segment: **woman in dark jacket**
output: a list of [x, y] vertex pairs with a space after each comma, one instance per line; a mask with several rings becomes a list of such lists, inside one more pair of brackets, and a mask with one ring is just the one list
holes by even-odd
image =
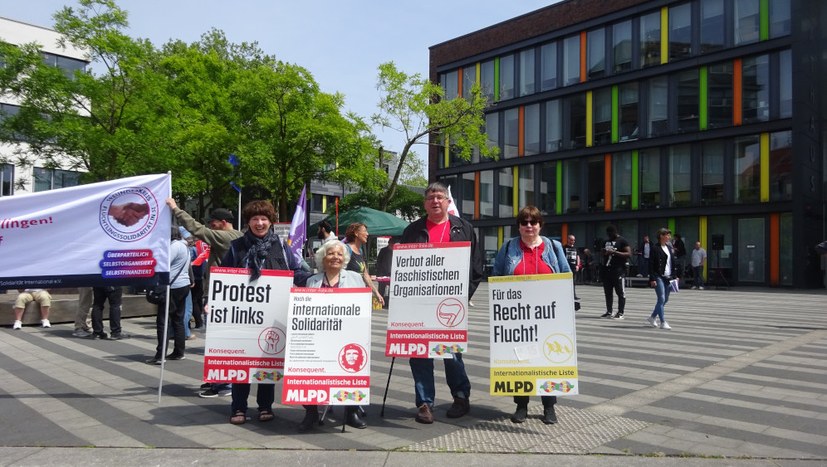
[[[262, 270], [292, 270], [294, 274], [294, 284], [300, 286], [304, 284], [310, 274], [302, 269], [299, 259], [293, 256], [271, 227], [277, 216], [273, 206], [269, 201], [250, 201], [244, 208], [242, 214], [247, 223], [248, 228], [243, 236], [233, 241], [221, 264], [226, 267], [247, 268], [251, 271], [250, 281], [260, 278]], [[247, 401], [251, 388], [250, 384], [232, 383], [232, 400], [230, 424], [242, 424], [246, 422]], [[272, 406], [275, 396], [275, 386], [271, 384], [258, 384], [257, 401], [259, 412], [259, 422], [271, 421], [274, 417]]]
[[650, 286], [655, 288], [657, 298], [657, 302], [651, 315], [646, 321], [651, 327], [658, 327], [658, 319], [660, 322], [659, 328], [667, 330], [672, 329], [665, 320], [664, 311], [665, 306], [668, 301], [671, 290], [670, 281], [675, 274], [676, 259], [673, 248], [669, 241], [671, 237], [671, 230], [664, 228], [657, 230], [657, 243], [652, 249], [650, 257], [650, 266], [649, 271]]

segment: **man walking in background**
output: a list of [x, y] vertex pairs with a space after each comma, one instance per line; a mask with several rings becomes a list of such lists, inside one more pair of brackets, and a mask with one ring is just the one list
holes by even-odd
[[707, 252], [701, 247], [701, 243], [697, 241], [691, 255], [691, 264], [693, 271], [694, 284], [693, 289], [704, 290], [704, 282], [703, 273], [704, 265], [707, 259]]

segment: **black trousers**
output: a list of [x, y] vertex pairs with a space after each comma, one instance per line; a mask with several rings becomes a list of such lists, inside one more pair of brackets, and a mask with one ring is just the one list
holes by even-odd
[[[529, 396], [514, 396], [513, 399], [518, 408], [526, 408], [529, 402]], [[541, 396], [541, 400], [544, 407], [549, 407], [555, 405], [557, 402], [557, 396]]]
[[199, 327], [203, 326], [204, 308], [204, 297], [203, 280], [196, 280], [190, 292], [192, 296], [192, 315], [195, 321], [195, 327], [199, 328]]
[[109, 303], [109, 323], [111, 334], [119, 334], [121, 330], [122, 287], [93, 287], [93, 304], [91, 314], [91, 320], [94, 333], [99, 334], [103, 332], [103, 309], [107, 300]]
[[601, 276], [603, 285], [606, 304], [606, 309], [608, 313], [612, 313], [613, 303], [613, 293], [618, 296], [618, 303], [617, 312], [619, 316], [624, 313], [626, 300], [625, 293], [625, 282], [624, 284], [625, 275], [623, 271], [606, 269], [601, 269]]
[[[169, 325], [174, 333], [174, 349], [172, 354], [179, 355], [183, 355], [185, 348], [185, 333], [183, 320], [186, 298], [190, 290], [189, 286], [170, 289]], [[157, 308], [156, 326], [158, 343], [157, 344], [155, 358], [159, 359], [163, 357], [163, 345], [165, 340], [164, 329], [165, 304], [160, 304]]]

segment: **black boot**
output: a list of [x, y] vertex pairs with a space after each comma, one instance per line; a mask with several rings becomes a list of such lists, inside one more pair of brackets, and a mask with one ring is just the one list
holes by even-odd
[[360, 418], [359, 413], [358, 407], [348, 406], [346, 410], [346, 423], [353, 428], [362, 429], [366, 428], [367, 426], [366, 422]]
[[298, 431], [302, 433], [307, 432], [313, 429], [319, 421], [319, 415], [317, 406], [305, 406], [306, 413], [303, 420], [299, 423]]

